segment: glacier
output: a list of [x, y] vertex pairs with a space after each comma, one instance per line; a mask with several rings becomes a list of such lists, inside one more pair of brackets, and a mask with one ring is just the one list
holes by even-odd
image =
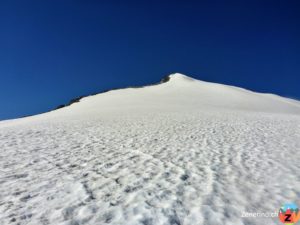
[[25, 118], [0, 121], [0, 224], [61, 225], [97, 224], [124, 225], [225, 225], [282, 224], [277, 217], [243, 217], [244, 212], [259, 212], [268, 213], [278, 212], [283, 204], [293, 202], [300, 205], [300, 102], [272, 94], [258, 93], [237, 87], [202, 81], [177, 73], [171, 75], [162, 83], [145, 87], [120, 89], [82, 98], [79, 102], [57, 110]]

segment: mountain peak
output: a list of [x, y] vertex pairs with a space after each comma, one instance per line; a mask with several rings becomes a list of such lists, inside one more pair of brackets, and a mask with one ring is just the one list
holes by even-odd
[[[217, 109], [254, 111], [265, 112], [273, 112], [294, 113], [298, 114], [300, 112], [299, 103], [288, 99], [282, 98], [278, 96], [261, 94], [249, 91], [241, 88], [209, 82], [198, 80], [180, 73], [173, 73], [163, 78], [159, 84], [139, 87], [134, 87], [114, 90], [100, 93], [92, 96], [88, 96], [81, 100], [81, 97], [71, 100], [69, 104], [63, 105], [58, 108], [71, 105], [73, 103], [80, 102], [74, 106], [68, 107], [67, 111], [80, 113], [89, 111], [89, 109], [94, 112], [103, 112], [123, 110], [129, 112], [133, 107], [136, 109], [142, 107], [138, 110], [150, 109], [169, 110], [170, 107], [173, 110], [178, 111], [189, 108], [194, 110], [195, 109], [209, 110], [210, 108]], [[118, 106], [118, 110], [114, 107]]]
[[191, 81], [196, 79], [193, 78], [180, 73], [174, 73], [172, 74], [171, 74], [163, 78], [161, 81], [163, 83], [170, 81], [174, 82], [174, 81], [178, 82], [176, 81]]
[[169, 77], [172, 79], [185, 79], [192, 80], [190, 79], [194, 80], [194, 78], [190, 77], [180, 73], [172, 73], [174, 74], [170, 74]]

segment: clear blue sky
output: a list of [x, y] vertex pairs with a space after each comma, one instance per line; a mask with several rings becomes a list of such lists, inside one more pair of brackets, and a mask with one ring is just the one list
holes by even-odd
[[159, 81], [164, 76], [174, 72], [180, 72], [203, 80], [234, 85], [261, 92], [270, 92], [300, 100], [300, 0], [245, 1], [241, 0], [235, 1], [180, 1], [172, 0], [168, 1], [144, 0], [135, 1], [95, 0], [41, 0], [0, 0], [0, 120], [44, 112], [69, 101], [71, 98], [96, 92], [106, 89], [124, 87], [132, 85], [142, 85]]

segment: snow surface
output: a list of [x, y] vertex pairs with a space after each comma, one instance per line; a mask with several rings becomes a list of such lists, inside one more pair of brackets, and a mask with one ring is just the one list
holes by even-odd
[[243, 212], [277, 212], [284, 203], [293, 202], [300, 205], [300, 174], [299, 170], [300, 154], [300, 102], [269, 94], [262, 94], [235, 87], [201, 81], [179, 74], [172, 74], [168, 82], [141, 88], [130, 88], [111, 91], [82, 99], [71, 106], [36, 116], [0, 122], [0, 224], [41, 224], [76, 225], [80, 224], [143, 225], [195, 225], [281, 224], [278, 218], [242, 218]]

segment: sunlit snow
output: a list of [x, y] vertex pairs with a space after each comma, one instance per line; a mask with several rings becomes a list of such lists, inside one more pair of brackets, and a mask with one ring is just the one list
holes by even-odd
[[270, 94], [262, 94], [235, 87], [201, 81], [179, 74], [172, 74], [168, 82], [146, 87], [115, 90], [81, 99], [79, 103], [47, 113], [31, 117], [0, 122], [0, 224], [71, 225], [87, 224], [134, 225], [200, 225], [281, 224], [278, 218], [246, 218], [241, 216], [245, 212], [278, 212], [283, 204], [292, 202], [300, 204], [300, 102]]

